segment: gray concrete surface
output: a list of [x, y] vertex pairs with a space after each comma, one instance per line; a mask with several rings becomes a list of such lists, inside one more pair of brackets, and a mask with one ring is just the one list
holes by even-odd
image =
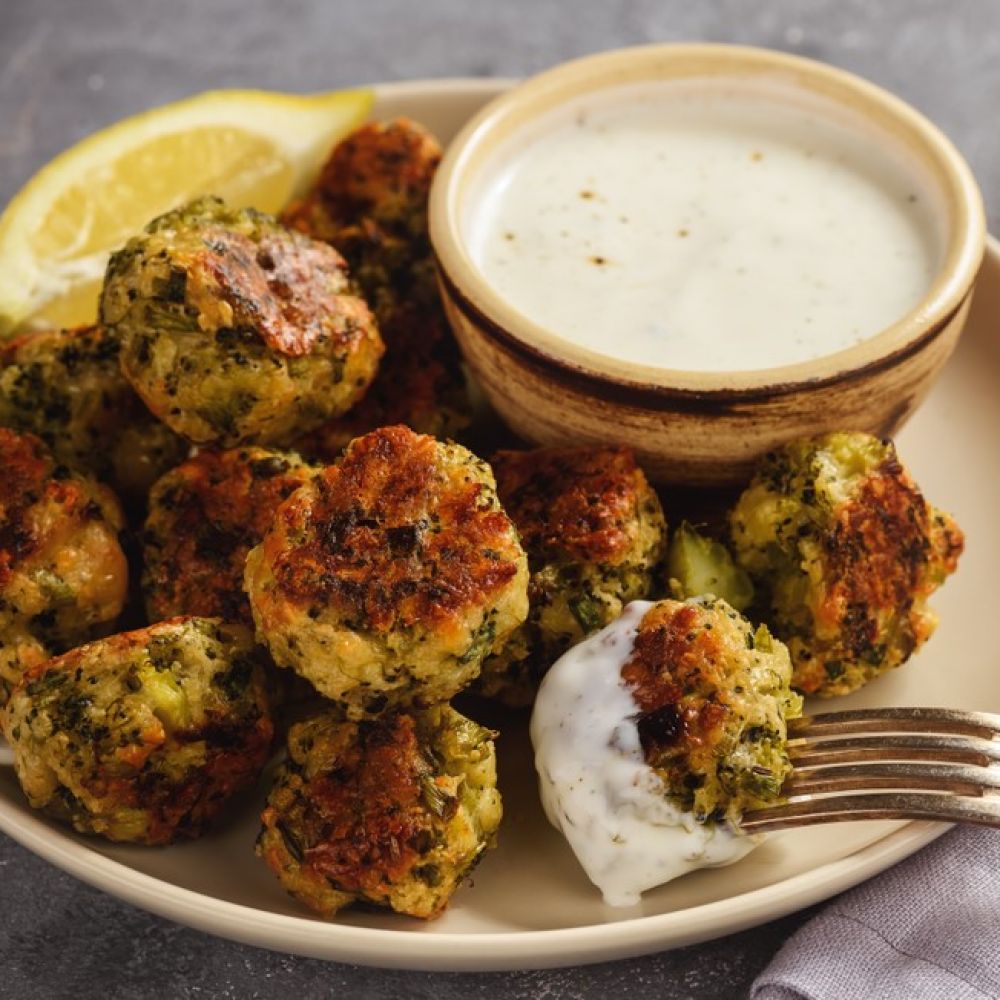
[[[1000, 230], [1000, 0], [599, 0], [506, 0], [502, 3], [438, 0], [0, 0], [0, 205], [44, 162], [75, 139], [121, 116], [210, 87], [249, 86], [305, 91], [373, 81], [453, 75], [515, 75], [529, 73], [568, 57], [617, 45], [654, 41], [699, 39], [760, 44], [804, 54], [852, 69], [899, 93], [939, 123], [968, 157], [983, 187], [993, 231]], [[705, 945], [602, 966], [521, 974], [443, 975], [378, 971], [294, 958], [225, 942], [147, 915], [82, 885], [0, 836], [0, 998], [132, 1000], [147, 997], [309, 998], [323, 996], [509, 1000], [652, 996], [666, 1000], [744, 997], [751, 980], [805, 915], [799, 915]]]

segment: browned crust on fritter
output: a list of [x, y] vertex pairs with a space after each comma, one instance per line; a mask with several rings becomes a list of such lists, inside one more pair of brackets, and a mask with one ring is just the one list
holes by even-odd
[[390, 261], [413, 256], [412, 241], [419, 240], [425, 253], [427, 199], [442, 153], [440, 144], [424, 127], [404, 117], [389, 122], [365, 124], [340, 141], [333, 149], [312, 189], [302, 199], [292, 202], [281, 215], [281, 222], [288, 227], [332, 244], [349, 259], [353, 271], [365, 262], [378, 261], [382, 267]]
[[918, 489], [894, 457], [865, 479], [859, 493], [840, 511], [836, 524], [824, 540], [831, 583], [821, 610], [821, 618], [835, 618], [842, 621], [845, 646], [854, 655], [861, 655], [874, 639], [877, 629], [876, 622], [868, 620], [867, 611], [882, 608], [906, 609], [917, 596], [923, 596], [927, 563], [931, 555], [929, 512]]
[[401, 117], [386, 123], [368, 123], [353, 132], [335, 147], [322, 170], [317, 187], [333, 213], [345, 217], [366, 214], [392, 206], [403, 212], [408, 206], [423, 207], [443, 151], [439, 143], [426, 129], [411, 120]]
[[249, 447], [220, 451], [203, 451], [172, 470], [154, 486], [146, 528], [143, 586], [149, 617], [155, 620], [176, 615], [200, 615], [253, 625], [249, 604], [242, 587], [247, 552], [258, 543], [270, 526], [279, 505], [312, 476], [310, 468], [280, 454], [266, 449]]
[[[838, 512], [833, 527], [823, 536], [825, 589], [823, 599], [816, 610], [816, 628], [820, 636], [836, 632], [843, 657], [853, 660], [882, 659], [876, 648], [881, 636], [885, 639], [885, 621], [897, 615], [905, 625], [897, 634], [903, 645], [897, 650], [903, 660], [932, 634], [936, 620], [925, 610], [925, 602], [946, 575], [954, 572], [964, 547], [964, 535], [950, 516], [932, 511], [912, 478], [893, 452], [863, 483], [861, 487]], [[809, 649], [799, 649], [796, 658], [795, 686], [809, 693], [830, 683], [823, 663], [835, 656], [827, 649], [822, 658], [811, 658]]]
[[486, 603], [501, 592], [516, 574], [519, 551], [508, 517], [497, 506], [486, 503], [487, 487], [467, 476], [441, 476], [437, 441], [400, 426], [383, 428], [354, 441], [341, 462], [317, 475], [312, 485], [290, 497], [277, 511], [286, 537], [302, 541], [272, 554], [277, 588], [292, 605], [332, 609], [342, 617], [378, 634], [419, 624], [446, 630], [459, 627], [466, 609]]
[[[262, 813], [263, 828], [280, 830], [285, 844], [292, 834], [295, 850], [299, 853], [302, 876], [327, 880], [340, 891], [358, 893], [372, 899], [387, 897], [395, 885], [406, 879], [436, 837], [436, 825], [440, 824], [423, 801], [424, 786], [433, 772], [431, 765], [422, 755], [413, 718], [403, 713], [375, 722], [341, 724], [331, 745], [329, 765], [305, 783], [294, 798], [290, 815], [270, 805]], [[281, 850], [273, 857], [264, 849], [263, 857], [273, 870], [280, 872], [286, 862]], [[449, 798], [446, 803], [453, 813], [458, 806], [458, 798]]]
[[231, 307], [233, 313], [232, 328], [255, 328], [269, 348], [285, 356], [300, 357], [307, 355], [317, 343], [332, 336], [348, 341], [354, 333], [354, 324], [347, 324], [340, 330], [330, 319], [344, 311], [343, 293], [347, 291], [346, 265], [342, 257], [326, 243], [304, 239], [299, 234], [265, 233], [258, 243], [243, 235], [217, 225], [205, 226], [202, 237], [205, 248], [189, 265], [189, 281], [193, 287], [213, 288], [218, 296]]
[[633, 551], [639, 528], [637, 513], [645, 481], [631, 450], [623, 447], [544, 449], [528, 451], [499, 451], [491, 460], [501, 501], [520, 533], [525, 548], [534, 557], [546, 560], [568, 559], [589, 562], [615, 563]]
[[724, 733], [724, 723], [729, 711], [725, 702], [727, 682], [724, 670], [726, 651], [703, 610], [691, 604], [660, 602], [643, 617], [635, 637], [633, 654], [621, 671], [622, 678], [629, 686], [640, 710], [637, 723], [645, 760], [653, 767], [666, 773], [668, 786], [678, 786], [688, 772], [706, 772], [711, 769], [716, 745]]

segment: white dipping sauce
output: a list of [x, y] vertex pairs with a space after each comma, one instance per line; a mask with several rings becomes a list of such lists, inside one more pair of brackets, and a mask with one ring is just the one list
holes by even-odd
[[703, 371], [750, 370], [798, 362], [836, 352], [874, 335], [918, 305], [941, 261], [943, 240], [931, 204], [937, 196], [897, 143], [829, 101], [768, 83], [705, 78], [615, 87], [579, 98], [531, 123], [508, 139], [477, 182], [475, 212], [466, 212], [469, 252], [491, 285], [519, 311], [561, 338], [613, 358], [661, 367]]
[[569, 651], [547, 672], [534, 706], [530, 729], [543, 806], [550, 821], [562, 832], [591, 881], [602, 891], [606, 903], [617, 907], [638, 904], [641, 892], [699, 868], [723, 865], [739, 860], [763, 839], [737, 834], [726, 826], [709, 826], [696, 822], [692, 813], [676, 808], [666, 797], [665, 785], [643, 759], [635, 715], [640, 710], [619, 673], [631, 656], [637, 627], [652, 602], [638, 601], [629, 604], [619, 619]]

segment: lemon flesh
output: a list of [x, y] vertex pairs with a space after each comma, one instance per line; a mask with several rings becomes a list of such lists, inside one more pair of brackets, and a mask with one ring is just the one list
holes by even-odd
[[87, 138], [56, 157], [27, 183], [0, 215], [0, 338], [23, 326], [55, 325], [65, 326], [94, 321], [100, 285], [108, 255], [153, 218], [199, 195], [216, 194], [233, 206], [277, 212], [313, 178], [335, 140], [362, 122], [369, 112], [375, 95], [368, 89], [305, 96], [230, 90], [210, 92], [128, 118]]

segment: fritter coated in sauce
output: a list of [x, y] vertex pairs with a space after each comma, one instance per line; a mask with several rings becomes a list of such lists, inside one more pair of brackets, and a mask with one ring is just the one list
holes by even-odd
[[791, 668], [787, 649], [762, 626], [754, 631], [747, 620], [722, 600], [659, 601], [643, 616], [636, 635], [632, 655], [620, 672], [640, 710], [636, 720], [644, 758], [662, 779], [674, 801], [701, 821], [738, 821], [743, 812], [775, 802], [791, 766], [786, 749], [786, 720], [801, 714], [801, 698], [790, 690]]

